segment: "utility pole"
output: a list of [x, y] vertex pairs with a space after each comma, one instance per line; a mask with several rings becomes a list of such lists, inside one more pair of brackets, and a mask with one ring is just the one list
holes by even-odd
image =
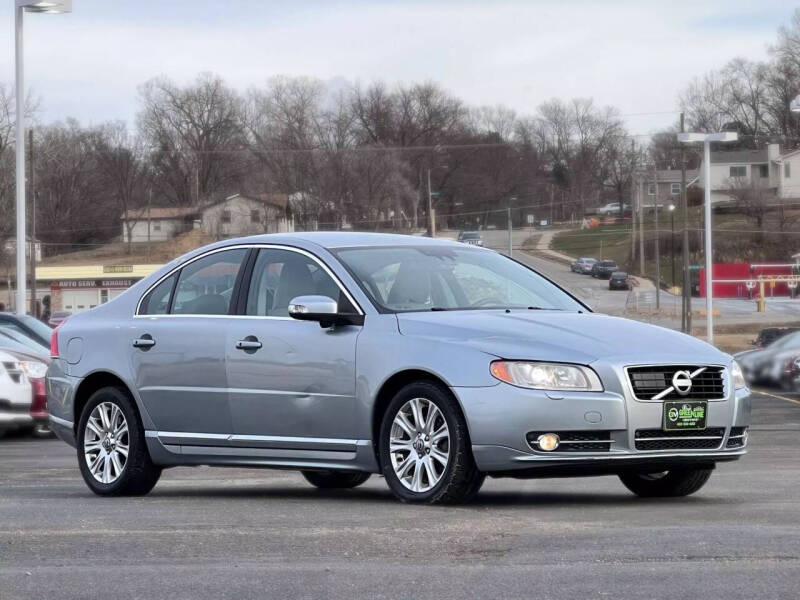
[[[689, 244], [688, 221], [688, 196], [686, 188], [686, 162], [684, 145], [680, 143], [681, 181], [681, 205], [683, 221], [682, 242], [682, 260], [683, 264], [682, 269], [683, 273], [682, 298], [682, 331], [686, 333], [691, 333], [691, 286], [689, 264]], [[683, 134], [685, 130], [685, 124], [684, 113], [680, 112], [680, 130]]]
[[660, 240], [659, 217], [659, 205], [658, 182], [656, 165], [654, 160], [653, 164], [654, 198], [655, 226], [655, 250], [656, 272], [656, 308], [660, 310]]
[[636, 253], [635, 249], [636, 231], [636, 217], [638, 206], [638, 200], [636, 184], [636, 161], [634, 157], [635, 141], [631, 139], [631, 168], [630, 185], [631, 197], [630, 201], [631, 211], [631, 239], [630, 260], [630, 264], [633, 265], [635, 260]]
[[508, 243], [509, 257], [513, 257], [513, 228], [511, 207], [511, 203], [516, 200], [516, 197], [510, 197], [507, 202], [507, 215], [508, 237]]
[[639, 204], [639, 209], [638, 213], [639, 221], [639, 237], [640, 267], [639, 271], [641, 276], [645, 276], [645, 263], [644, 240], [644, 225], [643, 218], [644, 208], [642, 198], [643, 185], [644, 181], [644, 177], [640, 177], [638, 182]]
[[31, 214], [31, 231], [30, 254], [31, 300], [31, 314], [38, 319], [37, 303], [36, 272], [36, 198], [35, 183], [33, 127], [29, 131], [29, 170], [30, 168], [29, 179], [32, 211]]
[[152, 187], [148, 187], [148, 197], [147, 220], [147, 228], [148, 226], [147, 237], [148, 244], [147, 248], [148, 258], [149, 263], [151, 259], [151, 231], [152, 223], [151, 216], [152, 194]]
[[428, 210], [429, 226], [430, 236], [435, 238], [435, 222], [433, 210], [432, 192], [431, 183], [431, 169], [428, 167], [427, 172], [428, 203]]

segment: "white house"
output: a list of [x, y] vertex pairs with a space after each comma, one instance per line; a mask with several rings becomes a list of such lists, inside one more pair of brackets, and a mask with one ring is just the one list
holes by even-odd
[[207, 233], [219, 238], [262, 233], [275, 233], [293, 231], [294, 225], [287, 196], [282, 194], [235, 194], [225, 198], [197, 206], [181, 207], [158, 207], [130, 210], [122, 215], [123, 227], [123, 241], [127, 243], [130, 229], [130, 237], [133, 242], [165, 241], [194, 228], [201, 228]]
[[290, 216], [288, 196], [281, 194], [260, 194], [254, 195], [234, 194], [222, 200], [205, 205], [200, 211], [200, 227], [207, 233], [216, 237], [231, 237], [264, 233], [282, 233], [294, 230], [294, 223]]
[[[777, 191], [779, 179], [779, 170], [776, 162], [779, 158], [780, 149], [778, 144], [769, 144], [765, 149], [753, 150], [711, 151], [711, 167], [710, 171], [712, 203], [727, 202], [731, 200], [731, 196], [727, 193], [732, 187], [746, 185], [755, 185], [770, 190]], [[704, 165], [700, 165], [698, 186], [704, 189], [706, 185], [705, 178]]]
[[[731, 196], [727, 193], [733, 186], [752, 185], [759, 186], [769, 193], [780, 199], [800, 199], [800, 148], [781, 154], [779, 144], [769, 144], [766, 148], [758, 150], [717, 151], [711, 153], [711, 169], [712, 203], [731, 200]], [[701, 165], [698, 186], [705, 188], [703, 164]]]
[[800, 148], [781, 155], [776, 162], [776, 167], [778, 174], [778, 196], [781, 198], [800, 198]]

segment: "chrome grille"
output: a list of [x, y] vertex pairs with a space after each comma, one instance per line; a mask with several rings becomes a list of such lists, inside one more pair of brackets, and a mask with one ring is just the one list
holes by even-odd
[[666, 431], [661, 429], [641, 429], [635, 431], [635, 450], [678, 450], [701, 449], [716, 449], [720, 447], [725, 432], [724, 428], [708, 428], [703, 430]]
[[628, 367], [627, 373], [636, 398], [642, 400], [651, 400], [672, 386], [672, 377], [679, 371], [686, 371], [693, 373], [703, 367], [703, 371], [693, 377], [691, 389], [685, 396], [673, 390], [657, 399], [659, 400], [681, 400], [702, 399], [713, 400], [724, 399], [725, 395], [724, 387], [723, 368], [718, 366], [686, 365], [665, 365], [660, 366]]

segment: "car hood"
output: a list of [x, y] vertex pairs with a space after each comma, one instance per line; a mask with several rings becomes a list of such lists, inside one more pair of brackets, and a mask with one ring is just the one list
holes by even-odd
[[397, 315], [401, 334], [469, 346], [501, 358], [541, 360], [587, 364], [600, 360], [629, 364], [646, 363], [699, 363], [726, 364], [731, 358], [708, 344], [685, 334], [636, 321], [594, 313], [584, 313], [543, 310], [476, 310], [415, 313], [401, 313]]

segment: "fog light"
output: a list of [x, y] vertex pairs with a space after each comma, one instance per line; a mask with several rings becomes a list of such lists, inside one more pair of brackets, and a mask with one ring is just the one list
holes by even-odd
[[748, 431], [745, 429], [742, 436], [742, 446], [746, 446], [748, 442], [749, 436]]
[[558, 435], [554, 433], [548, 433], [540, 435], [537, 439], [537, 444], [540, 450], [548, 452], [554, 450], [558, 448], [560, 439]]

